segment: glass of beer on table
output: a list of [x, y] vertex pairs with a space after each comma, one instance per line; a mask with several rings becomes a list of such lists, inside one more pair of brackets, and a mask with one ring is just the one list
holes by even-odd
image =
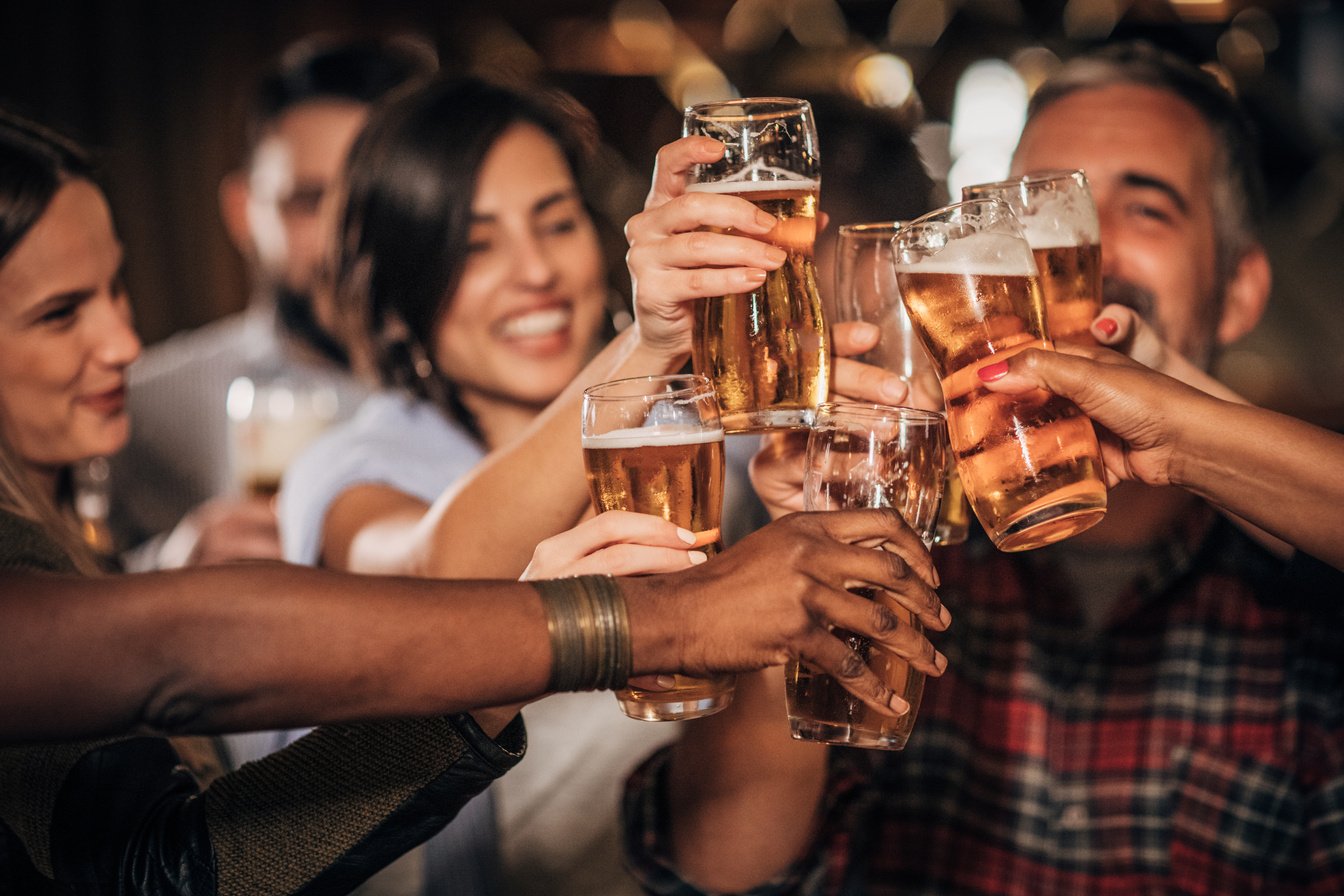
[[1102, 304], [1100, 226], [1097, 211], [1084, 173], [1080, 170], [1033, 173], [1011, 180], [963, 187], [963, 199], [999, 198], [1009, 204], [1018, 218], [1036, 261], [1050, 335], [1052, 342], [1097, 345], [1089, 326], [1100, 312]]
[[[582, 409], [582, 448], [588, 483], [596, 511], [621, 510], [657, 515], [697, 535], [697, 546], [713, 554], [721, 547], [720, 531], [724, 480], [724, 431], [713, 385], [703, 376], [691, 374], [631, 378], [595, 385], [585, 390]], [[672, 689], [653, 691], [632, 687], [615, 692], [620, 706], [631, 718], [654, 721], [688, 719], [709, 715], [731, 704], [735, 680], [730, 674], [705, 678], [677, 675]]]
[[818, 141], [810, 103], [792, 98], [749, 98], [689, 106], [685, 111], [683, 134], [713, 137], [725, 145], [725, 156], [717, 162], [693, 167], [686, 190], [728, 194], [743, 197], [780, 220], [764, 239], [787, 252], [787, 260], [753, 291], [696, 301], [694, 305], [693, 370], [711, 379], [718, 393], [724, 428], [729, 433], [806, 428], [829, 389], [829, 350], [827, 329], [817, 288], [813, 254], [820, 179]]
[[[879, 343], [873, 348], [856, 359], [898, 374], [911, 389], [910, 402], [916, 406], [942, 409], [944, 404], [938, 372], [916, 333], [901, 301], [895, 278], [891, 241], [904, 222], [891, 221], [842, 225], [839, 229], [835, 252], [836, 287], [832, 304], [827, 310], [830, 322], [861, 321], [876, 325], [880, 331]], [[939, 545], [959, 544], [967, 540], [971, 512], [965, 498], [955, 463], [949, 452], [949, 461], [933, 543]]]
[[999, 550], [1010, 551], [1033, 549], [1067, 538], [1099, 522], [1105, 514], [1106, 498], [1098, 441], [1091, 422], [1073, 403], [1041, 390], [1022, 395], [1000, 395], [984, 389], [976, 370], [1031, 347], [1052, 350], [1034, 256], [1010, 207], [999, 199], [965, 201], [939, 209], [911, 222], [894, 236], [895, 271], [903, 303], [941, 375], [951, 442], [965, 491], [980, 522]]
[[[928, 546], [932, 541], [947, 464], [948, 436], [943, 415], [934, 411], [853, 403], [822, 404], [808, 440], [804, 479], [805, 509], [894, 508]], [[908, 661], [863, 637], [843, 630], [835, 630], [885, 684], [909, 703], [911, 709], [897, 719], [877, 713], [843, 688], [834, 678], [794, 659], [786, 665], [786, 699], [792, 737], [802, 740], [893, 750], [903, 749], [911, 732], [923, 690], [925, 674], [911, 667]], [[905, 624], [923, 630], [917, 617], [882, 590], [863, 588], [854, 592], [883, 604]]]

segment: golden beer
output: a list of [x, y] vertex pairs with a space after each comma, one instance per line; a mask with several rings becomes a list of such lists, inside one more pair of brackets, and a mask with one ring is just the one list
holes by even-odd
[[623, 510], [659, 516], [697, 534], [719, 529], [723, 501], [724, 441], [722, 431], [662, 426], [621, 430], [583, 437], [583, 454], [591, 498], [598, 511]]
[[[623, 510], [656, 515], [693, 532], [714, 538], [703, 549], [712, 554], [721, 547], [718, 536], [723, 500], [724, 458], [723, 430], [670, 425], [617, 430], [583, 437], [583, 455], [591, 498], [598, 511]], [[629, 687], [615, 693], [626, 714], [638, 719], [692, 718], [722, 709], [731, 698], [732, 675], [700, 678], [677, 674], [669, 691], [652, 691]]]
[[934, 544], [946, 546], [964, 543], [968, 538], [970, 522], [970, 510], [957, 468], [953, 463], [946, 474], [941, 502], [933, 538]]
[[[948, 467], [948, 439], [943, 414], [927, 410], [843, 403], [822, 404], [808, 442], [804, 480], [804, 505], [807, 510], [833, 510], [857, 508], [894, 508], [928, 546], [936, 524], [944, 476]], [[793, 659], [785, 665], [786, 701], [792, 736], [796, 739], [891, 750], [903, 749], [913, 727], [923, 690], [925, 674], [910, 667], [909, 661], [865, 637], [842, 628], [833, 631], [890, 688], [909, 703], [912, 710], [897, 719], [870, 709], [829, 674]], [[921, 622], [889, 593], [880, 589], [852, 588], [853, 593], [882, 603], [904, 623], [922, 632]]]
[[[886, 686], [909, 703], [910, 711], [896, 718], [876, 712], [848, 691], [830, 674], [814, 670], [805, 663], [792, 661], [786, 667], [786, 697], [795, 738], [886, 749], [903, 749], [913, 729], [924, 689], [925, 674], [911, 666], [908, 660], [872, 642], [869, 638], [838, 627], [832, 632], [858, 655]], [[853, 593], [882, 603], [904, 623], [922, 633], [922, 626], [917, 617], [883, 590], [863, 588], [851, 589]]]
[[997, 546], [1003, 550], [1026, 550], [1056, 541], [1090, 527], [1104, 516], [1106, 501], [1098, 443], [1090, 421], [1073, 403], [1043, 391], [1013, 396], [988, 392], [977, 377], [978, 368], [1031, 347], [1051, 349], [1051, 343], [1039, 338], [1041, 301], [1036, 277], [994, 269], [957, 271], [928, 265], [898, 270], [898, 281], [907, 310], [940, 369], [951, 440], [962, 483], [974, 511]]
[[1040, 286], [1045, 304], [1048, 332], [1052, 342], [1097, 345], [1089, 327], [1102, 308], [1101, 247], [1095, 244], [1040, 248], [1033, 246], [1032, 251], [1038, 269]]
[[818, 181], [723, 181], [689, 184], [687, 190], [739, 195], [780, 220], [764, 239], [786, 251], [787, 259], [754, 291], [695, 301], [692, 340], [693, 368], [713, 382], [718, 394], [724, 430], [731, 433], [783, 428], [806, 428], [817, 405], [827, 398], [830, 374], [828, 334], [817, 286], [813, 254]]

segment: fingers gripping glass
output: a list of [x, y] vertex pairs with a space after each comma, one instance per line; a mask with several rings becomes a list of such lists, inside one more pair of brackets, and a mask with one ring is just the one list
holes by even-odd
[[[697, 374], [632, 378], [600, 384], [585, 390], [582, 411], [583, 455], [592, 502], [597, 511], [622, 510], [657, 515], [703, 537], [710, 553], [718, 550], [724, 474], [724, 433], [713, 386]], [[696, 677], [677, 675], [671, 690], [653, 691], [632, 687], [616, 692], [618, 703], [631, 718], [654, 721], [695, 718], [717, 712], [731, 703], [734, 683], [733, 676]]]

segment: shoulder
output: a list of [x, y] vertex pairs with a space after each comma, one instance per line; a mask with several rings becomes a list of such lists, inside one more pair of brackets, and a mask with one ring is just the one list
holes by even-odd
[[0, 508], [0, 568], [40, 570], [54, 572], [72, 572], [74, 568], [69, 559], [57, 544], [39, 524]]

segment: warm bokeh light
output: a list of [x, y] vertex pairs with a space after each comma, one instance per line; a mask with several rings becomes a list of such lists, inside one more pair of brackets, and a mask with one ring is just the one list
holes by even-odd
[[912, 99], [914, 88], [913, 72], [908, 62], [902, 58], [889, 53], [874, 53], [859, 60], [852, 73], [851, 82], [854, 95], [868, 106], [900, 109]]
[[663, 70], [671, 63], [676, 37], [676, 26], [666, 8], [657, 0], [619, 0], [612, 8], [610, 16], [612, 34], [623, 48], [643, 59], [651, 71]]

